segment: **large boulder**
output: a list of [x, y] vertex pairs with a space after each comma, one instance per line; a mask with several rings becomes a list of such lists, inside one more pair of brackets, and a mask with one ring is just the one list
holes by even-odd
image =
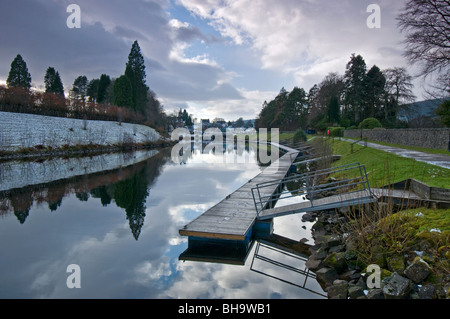
[[348, 286], [347, 282], [343, 281], [338, 282], [340, 283], [335, 283], [331, 286], [329, 287], [327, 291], [327, 295], [329, 299], [347, 299], [348, 293]]
[[344, 253], [333, 253], [329, 255], [323, 261], [326, 266], [330, 268], [334, 268], [338, 274], [341, 274], [345, 272], [348, 268]]
[[317, 280], [322, 283], [326, 286], [328, 287], [332, 285], [333, 285], [334, 280], [338, 279], [338, 275], [335, 269], [326, 267], [322, 267], [324, 268], [319, 269], [316, 273]]
[[407, 278], [401, 276], [397, 273], [395, 271], [391, 276], [385, 279], [385, 284], [383, 288], [383, 294], [386, 299], [404, 299], [408, 297], [413, 285], [411, 281]]
[[319, 269], [324, 266], [323, 265], [322, 260], [313, 258], [310, 257], [306, 262], [305, 264], [308, 269], [312, 271], [315, 271]]
[[353, 286], [351, 286], [348, 290], [348, 295], [350, 299], [357, 299], [362, 297], [366, 297], [364, 293], [364, 291], [362, 287], [355, 285]]
[[426, 262], [422, 259], [418, 257], [413, 261], [413, 263], [406, 268], [404, 272], [405, 276], [412, 280], [413, 282], [417, 284], [421, 282], [426, 279], [431, 272], [431, 269], [427, 262]]
[[367, 299], [384, 299], [384, 297], [383, 290], [380, 288], [377, 288], [369, 290], [367, 295]]

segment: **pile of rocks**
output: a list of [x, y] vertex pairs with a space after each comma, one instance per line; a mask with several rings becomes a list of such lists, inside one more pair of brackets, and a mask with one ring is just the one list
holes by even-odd
[[[431, 284], [425, 281], [431, 275], [431, 266], [419, 256], [411, 262], [390, 260], [389, 270], [380, 269], [380, 279], [379, 284], [374, 286], [370, 281], [372, 273], [367, 272], [363, 265], [359, 263], [349, 241], [332, 232], [333, 226], [340, 222], [341, 217], [334, 211], [322, 211], [320, 212], [304, 214], [303, 221], [316, 221], [312, 228], [312, 234], [316, 244], [310, 248], [311, 254], [306, 264], [308, 268], [316, 274], [317, 278], [323, 289], [327, 291], [328, 298], [333, 299], [394, 299], [417, 298], [423, 299], [446, 298], [446, 289], [439, 285]], [[372, 289], [367, 288], [369, 283]]]

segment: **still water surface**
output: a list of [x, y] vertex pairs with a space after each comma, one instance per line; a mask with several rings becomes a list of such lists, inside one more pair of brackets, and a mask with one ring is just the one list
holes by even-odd
[[[179, 257], [187, 247], [187, 238], [179, 236], [178, 230], [258, 174], [263, 168], [257, 162], [257, 150], [251, 147], [244, 150], [227, 149], [226, 153], [237, 161], [234, 165], [231, 160], [224, 163], [222, 154], [204, 154], [196, 149], [181, 165], [170, 158], [170, 150], [143, 152], [132, 154], [112, 154], [80, 159], [57, 159], [23, 164], [18, 162], [0, 163], [0, 298], [263, 298], [322, 298], [323, 291], [316, 280], [253, 257], [258, 246], [258, 254], [304, 270], [304, 261], [260, 245], [255, 241], [243, 266], [209, 262], [181, 261]], [[312, 244], [308, 223], [302, 223], [300, 214], [275, 219], [274, 232], [297, 241], [305, 237]], [[79, 264], [81, 272], [81, 288], [69, 289], [66, 283], [68, 276], [67, 265]], [[24, 186], [24, 180], [29, 180], [28, 186]]]

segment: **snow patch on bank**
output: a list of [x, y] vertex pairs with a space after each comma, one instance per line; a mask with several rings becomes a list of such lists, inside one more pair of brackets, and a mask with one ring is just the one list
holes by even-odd
[[160, 134], [153, 129], [144, 125], [106, 121], [84, 120], [28, 114], [4, 112], [0, 112], [0, 150], [7, 151], [15, 151], [20, 149], [33, 147], [38, 145], [55, 148], [66, 146], [84, 145], [93, 144], [108, 146], [120, 145], [126, 143], [145, 143], [158, 141], [161, 137]]

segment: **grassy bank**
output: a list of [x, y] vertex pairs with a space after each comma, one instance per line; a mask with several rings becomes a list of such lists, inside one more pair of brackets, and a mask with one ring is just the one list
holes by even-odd
[[[355, 264], [364, 271], [368, 265], [375, 264], [381, 267], [382, 278], [386, 278], [395, 272], [405, 277], [405, 270], [419, 259], [426, 262], [430, 270], [430, 275], [419, 284], [434, 290], [433, 298], [450, 298], [450, 210], [419, 207], [413, 208], [403, 208], [395, 207], [391, 202], [363, 207], [355, 207], [347, 211], [343, 210], [339, 212], [343, 218], [339, 224], [335, 226], [334, 232], [346, 238], [346, 256], [356, 255]], [[371, 187], [378, 187], [410, 178], [414, 178], [431, 186], [436, 187], [450, 188], [450, 170], [378, 150], [357, 145], [353, 145], [353, 150], [350, 142], [344, 141], [318, 139], [318, 144], [327, 144], [335, 155], [343, 155], [341, 159], [331, 165], [338, 166], [358, 162], [365, 165]], [[411, 296], [417, 297], [417, 293], [412, 292]]]
[[[382, 277], [386, 277], [396, 272], [402, 275], [407, 267], [419, 257], [429, 265], [431, 273], [421, 285], [433, 285], [437, 290], [448, 289], [450, 269], [450, 218], [447, 210], [423, 208], [416, 208], [403, 210], [394, 214], [390, 211], [376, 211], [371, 213], [378, 218], [369, 219], [365, 218], [350, 219], [349, 223], [342, 225], [341, 231], [345, 231], [350, 234], [347, 241], [348, 253], [357, 255], [357, 261], [362, 269], [371, 264], [376, 264], [382, 268]], [[448, 299], [450, 291], [441, 292], [441, 299], [444, 294]]]
[[335, 155], [344, 155], [341, 159], [333, 164], [336, 166], [359, 162], [361, 164], [365, 165], [371, 187], [379, 187], [404, 180], [409, 178], [413, 178], [427, 184], [432, 187], [450, 188], [450, 170], [426, 163], [403, 157], [390, 153], [370, 148], [366, 148], [357, 144], [353, 145], [353, 154], [351, 143], [346, 141], [342, 141], [335, 139], [329, 139], [327, 143]]

